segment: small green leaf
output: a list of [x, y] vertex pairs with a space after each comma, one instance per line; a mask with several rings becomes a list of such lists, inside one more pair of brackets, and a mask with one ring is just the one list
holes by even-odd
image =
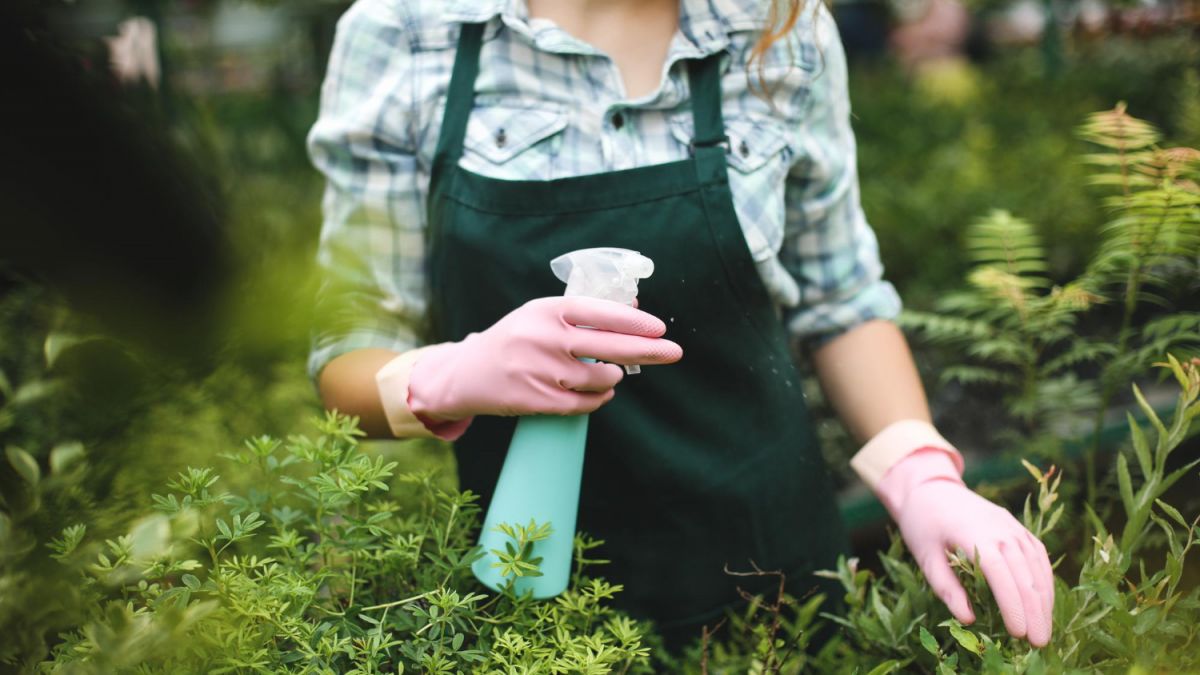
[[6, 451], [9, 462], [23, 479], [31, 485], [36, 485], [40, 479], [40, 467], [34, 458], [26, 451], [16, 446], [7, 446]]
[[900, 661], [893, 659], [882, 662], [870, 670], [867, 675], [886, 675], [898, 671], [904, 665]]
[[1043, 529], [1043, 533], [1052, 531], [1055, 526], [1064, 512], [1065, 504], [1060, 504], [1050, 515]]
[[22, 385], [16, 390], [11, 399], [11, 404], [15, 406], [31, 404], [54, 393], [58, 389], [58, 385], [55, 381], [41, 380], [36, 380]]
[[1132, 415], [1133, 414], [1127, 412], [1127, 420], [1130, 428], [1133, 445], [1137, 459], [1143, 475], [1148, 476], [1152, 474], [1152, 466], [1151, 453], [1143, 431]]
[[949, 631], [954, 639], [965, 649], [973, 653], [978, 654], [982, 654], [982, 644], [977, 636], [970, 631], [964, 628], [957, 621], [949, 620], [939, 625], [948, 627]]
[[1117, 471], [1120, 496], [1127, 515], [1132, 518], [1135, 514], [1136, 509], [1132, 489], [1132, 484], [1127, 461], [1124, 454], [1117, 455]]
[[1157, 494], [1162, 494], [1181, 478], [1188, 473], [1192, 469], [1200, 464], [1200, 459], [1197, 459], [1174, 471], [1165, 477], [1157, 490]]
[[1124, 611], [1124, 603], [1120, 595], [1115, 587], [1111, 582], [1101, 579], [1095, 579], [1082, 587], [1094, 592], [1108, 605], [1119, 611]]
[[53, 331], [46, 336], [44, 343], [44, 354], [46, 367], [52, 369], [63, 352], [78, 344], [88, 341], [90, 338], [59, 331]]
[[1190, 526], [1178, 510], [1160, 499], [1156, 499], [1155, 502], [1167, 515], [1182, 526], [1185, 530], [1189, 530]]
[[936, 657], [940, 657], [940, 649], [936, 638], [922, 625], [919, 630], [919, 635], [920, 641], [925, 650]]
[[197, 590], [201, 587], [201, 582], [197, 577], [191, 574], [183, 574], [181, 578], [182, 582], [190, 589]]
[[1041, 482], [1043, 479], [1043, 473], [1034, 465], [1023, 458], [1019, 460], [1026, 470], [1033, 476], [1036, 481]]
[[54, 447], [50, 454], [49, 461], [52, 474], [60, 474], [72, 464], [84, 456], [85, 452], [82, 443], [76, 442], [62, 443]]
[[1139, 406], [1153, 425], [1157, 431], [1160, 439], [1168, 437], [1168, 433], [1163, 423], [1152, 406], [1146, 400], [1143, 394], [1138, 386], [1135, 383], [1132, 387], [1133, 392]]
[[1155, 365], [1164, 365], [1170, 369], [1182, 389], [1187, 390], [1190, 384], [1187, 374], [1178, 359], [1173, 354], [1167, 353], [1168, 363]]

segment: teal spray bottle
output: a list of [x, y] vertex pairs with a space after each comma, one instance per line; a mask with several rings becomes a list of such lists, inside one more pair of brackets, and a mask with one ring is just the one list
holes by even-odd
[[[536, 599], [551, 598], [565, 591], [569, 582], [589, 416], [536, 416], [522, 417], [517, 423], [483, 527], [479, 543], [485, 554], [472, 565], [473, 572], [482, 583], [495, 590], [505, 588], [508, 580], [501, 575], [495, 550], [503, 550], [512, 540], [496, 527], [501, 524], [526, 525], [532, 520], [541, 525], [549, 523], [552, 529], [550, 536], [534, 543], [533, 556], [542, 558], [540, 576], [516, 576], [514, 589], [518, 596], [530, 591]], [[637, 296], [637, 280], [651, 276], [654, 267], [651, 260], [634, 251], [616, 248], [580, 249], [555, 258], [551, 263], [553, 273], [567, 285], [565, 295], [590, 297], [632, 304]], [[638, 365], [624, 367], [631, 374], [639, 372]]]

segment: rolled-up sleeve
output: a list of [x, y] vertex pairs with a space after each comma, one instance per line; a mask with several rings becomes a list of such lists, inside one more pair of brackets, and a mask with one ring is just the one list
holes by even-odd
[[789, 173], [785, 190], [786, 210], [785, 236], [779, 259], [800, 287], [800, 303], [786, 312], [785, 319], [792, 334], [808, 347], [817, 346], [865, 321], [878, 318], [893, 319], [900, 313], [901, 302], [893, 286], [884, 280], [876, 237], [867, 221], [860, 202], [855, 139], [851, 126], [846, 59], [837, 29], [827, 11], [820, 11], [817, 28], [822, 60], [811, 89], [809, 113], [796, 133], [796, 160]]
[[336, 356], [362, 348], [383, 348], [401, 352], [417, 346], [417, 327], [425, 312], [424, 245], [424, 216], [417, 169], [411, 56], [404, 24], [391, 3], [380, 0], [360, 0], [340, 19], [326, 77], [323, 83], [319, 116], [307, 139], [312, 163], [326, 176], [322, 227], [317, 257], [321, 280], [317, 301], [317, 317], [308, 364], [309, 376], [316, 380], [324, 366]]

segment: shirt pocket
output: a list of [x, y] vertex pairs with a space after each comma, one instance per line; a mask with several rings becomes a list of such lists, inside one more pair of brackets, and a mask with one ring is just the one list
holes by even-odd
[[465, 134], [463, 155], [460, 161], [462, 168], [488, 177], [509, 180], [548, 180], [554, 178], [556, 161], [561, 149], [563, 131], [568, 124], [566, 108], [548, 105], [544, 102], [532, 103], [517, 103], [478, 105], [470, 116]]
[[[725, 132], [729, 140], [726, 156], [730, 168], [729, 179], [734, 205], [751, 254], [757, 263], [776, 256], [783, 239], [785, 212], [784, 192], [787, 175], [793, 154], [786, 131], [782, 123], [770, 118], [750, 115], [728, 116], [725, 122]], [[687, 146], [693, 137], [693, 123], [690, 113], [671, 118], [670, 124], [672, 133], [678, 143]]]

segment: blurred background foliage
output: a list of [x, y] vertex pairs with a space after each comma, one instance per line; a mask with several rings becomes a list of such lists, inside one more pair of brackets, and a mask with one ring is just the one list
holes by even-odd
[[[0, 10], [3, 61], [25, 72], [0, 112], [12, 142], [0, 188], [0, 445], [25, 451], [46, 475], [81, 443], [86, 469], [52, 498], [30, 503], [22, 491], [20, 462], [0, 462], [0, 635], [0, 664], [36, 661], [57, 632], [76, 624], [72, 591], [55, 579], [44, 542], [85, 514], [98, 538], [124, 532], [165, 477], [188, 465], [217, 466], [235, 490], [241, 477], [218, 457], [260, 433], [285, 437], [320, 407], [304, 371], [316, 281], [312, 262], [320, 226], [321, 179], [308, 164], [303, 141], [316, 113], [320, 81], [337, 17], [349, 4], [340, 0], [261, 2], [164, 0], [71, 2], [20, 0]], [[990, 3], [971, 10], [968, 30], [950, 40], [950, 54], [906, 55], [888, 36], [932, 13], [931, 2], [845, 3], [837, 8], [851, 61], [851, 87], [864, 208], [879, 237], [887, 273], [911, 308], [929, 310], [946, 292], [960, 287], [971, 262], [961, 252], [967, 225], [997, 208], [1033, 223], [1045, 247], [1052, 282], [1075, 277], [1091, 257], [1106, 213], [1087, 184], [1076, 127], [1087, 114], [1125, 100], [1131, 113], [1153, 123], [1178, 145], [1200, 146], [1200, 44], [1195, 3], [1142, 4], [1132, 8], [1105, 7], [1098, 29], [1061, 5], [1052, 19], [1057, 56], [1048, 60], [1044, 31], [1003, 38], [988, 26], [1031, 9], [1028, 3]], [[156, 27], [161, 84], [122, 83], [109, 72], [106, 39], [130, 16], [147, 16]], [[377, 443], [372, 450], [400, 460], [403, 470], [432, 466], [451, 482], [451, 460], [444, 448], [424, 443]], [[934, 400], [942, 416], [980, 402], [937, 391]], [[1196, 311], [1197, 295], [1183, 293], [1178, 306]], [[923, 362], [937, 365], [943, 357], [929, 352]]]

